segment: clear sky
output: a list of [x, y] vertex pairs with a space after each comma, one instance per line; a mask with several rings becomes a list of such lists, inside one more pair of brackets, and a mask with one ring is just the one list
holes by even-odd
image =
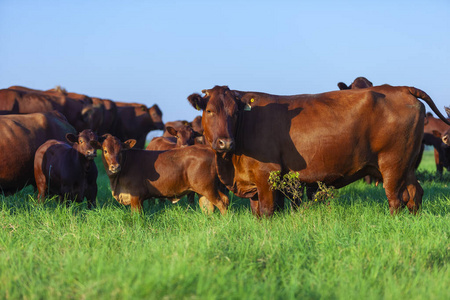
[[358, 76], [365, 76], [376, 85], [384, 84], [416, 86], [428, 93], [444, 114], [444, 105], [450, 106], [450, 0], [404, 1], [282, 1], [169, 1], [58, 1], [36, 0], [0, 0], [0, 88], [17, 85], [40, 89], [48, 89], [60, 84], [69, 91], [113, 100], [145, 103], [149, 106], [155, 103], [163, 110], [163, 121], [186, 119], [191, 120], [199, 113], [189, 105], [186, 99], [189, 94], [218, 85], [227, 85], [232, 89], [257, 91], [281, 95], [325, 92], [337, 89], [339, 80], [349, 84]]

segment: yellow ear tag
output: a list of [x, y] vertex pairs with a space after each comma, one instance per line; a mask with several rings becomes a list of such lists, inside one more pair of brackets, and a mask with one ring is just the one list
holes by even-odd
[[255, 101], [254, 98], [251, 98], [250, 102], [251, 101], [253, 103]]
[[196, 104], [196, 108], [199, 112], [200, 110], [200, 106], [199, 108], [198, 104]]

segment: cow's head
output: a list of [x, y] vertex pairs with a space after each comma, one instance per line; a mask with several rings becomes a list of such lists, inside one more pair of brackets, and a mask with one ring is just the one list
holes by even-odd
[[118, 138], [109, 134], [105, 134], [102, 138], [104, 138], [103, 142], [101, 143], [97, 141], [91, 142], [91, 144], [94, 148], [102, 150], [102, 158], [106, 171], [109, 176], [119, 173], [121, 169], [122, 155], [122, 151], [130, 149], [136, 144], [136, 140], [132, 139], [126, 141], [122, 143]]
[[169, 133], [177, 139], [177, 147], [180, 147], [179, 148], [191, 145], [194, 145], [196, 137], [201, 136], [201, 135], [194, 131], [190, 125], [185, 125], [175, 129], [176, 128], [170, 126], [166, 127], [167, 132]]
[[357, 77], [350, 86], [347, 86], [345, 83], [341, 82], [338, 83], [338, 86], [340, 90], [353, 89], [361, 89], [366, 88], [373, 87], [373, 84], [367, 78], [363, 77]]
[[89, 160], [93, 160], [96, 156], [96, 150], [91, 144], [92, 141], [97, 142], [97, 136], [91, 129], [86, 129], [81, 132], [77, 135], [70, 133], [66, 134], [66, 138], [68, 142], [72, 144], [73, 148], [81, 154], [85, 156]]
[[156, 130], [164, 130], [164, 124], [162, 120], [162, 112], [158, 106], [156, 104], [149, 108], [148, 107], [149, 114], [154, 124]]
[[81, 118], [87, 128], [97, 130], [99, 129], [103, 122], [103, 118], [105, 109], [103, 104], [89, 104], [85, 106], [84, 106], [81, 112]]
[[239, 109], [243, 108], [240, 98], [237, 92], [232, 91], [226, 86], [216, 86], [212, 89], [201, 91], [206, 95], [193, 94], [188, 97], [188, 100], [195, 109], [203, 110], [202, 119], [202, 125], [204, 130], [203, 134], [207, 141], [216, 152], [228, 152], [233, 150], [235, 146], [235, 135]]

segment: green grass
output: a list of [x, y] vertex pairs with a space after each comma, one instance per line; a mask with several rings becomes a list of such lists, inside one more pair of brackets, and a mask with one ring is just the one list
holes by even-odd
[[32, 188], [27, 188], [13, 196], [3, 197], [0, 202], [0, 299], [7, 299], [284, 299], [450, 299], [450, 293], [450, 174], [446, 171], [441, 179], [435, 176], [431, 153], [427, 152], [418, 174], [425, 191], [423, 209], [418, 216], [409, 215], [406, 211], [394, 217], [390, 216], [386, 197], [382, 188], [358, 182], [339, 190], [335, 199], [330, 200], [329, 205], [302, 205], [296, 212], [288, 209], [269, 219], [257, 219], [251, 215], [247, 200], [232, 197], [229, 213], [223, 217], [218, 212], [206, 217], [197, 207], [191, 208], [184, 199], [175, 205], [160, 201], [145, 204], [143, 215], [131, 215], [129, 207], [118, 205], [110, 194], [108, 181], [103, 172], [99, 178], [98, 209], [87, 210], [86, 204], [61, 205], [50, 199], [43, 205], [36, 203]]

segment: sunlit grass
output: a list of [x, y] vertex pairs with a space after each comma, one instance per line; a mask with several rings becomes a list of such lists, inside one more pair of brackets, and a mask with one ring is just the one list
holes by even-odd
[[63, 298], [86, 299], [298, 299], [306, 298], [375, 299], [446, 299], [450, 298], [450, 223], [449, 172], [437, 181], [432, 181], [433, 163], [421, 181], [425, 191], [423, 209], [418, 216], [409, 215], [406, 211], [394, 217], [390, 215], [383, 188], [358, 182], [337, 191], [337, 196], [326, 205], [301, 205], [298, 210], [286, 209], [268, 220], [255, 218], [250, 212], [248, 200], [233, 197], [229, 213], [225, 217], [218, 214], [204, 215], [198, 207], [190, 207], [184, 199], [175, 205], [162, 201], [145, 203], [143, 215], [132, 215], [129, 208], [116, 203], [110, 193], [107, 178], [103, 173], [99, 178], [98, 208], [88, 211], [86, 203], [64, 205], [51, 198], [43, 204], [37, 203], [32, 189], [28, 188], [12, 196], [2, 198], [0, 209], [0, 299], [59, 299]]

